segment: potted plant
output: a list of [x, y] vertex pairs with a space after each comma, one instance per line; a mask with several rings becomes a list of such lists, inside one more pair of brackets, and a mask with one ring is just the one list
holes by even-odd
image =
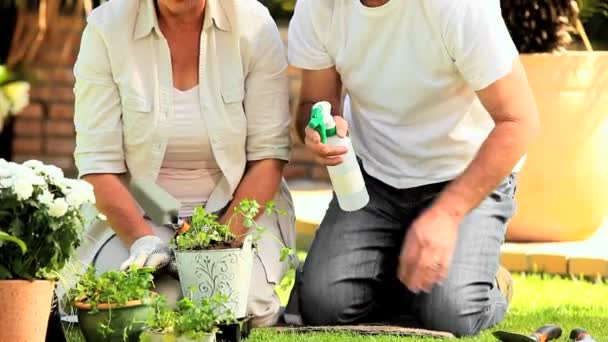
[[117, 341], [121, 340], [128, 341], [138, 341], [145, 322], [154, 312], [151, 299], [156, 295], [152, 290], [153, 286], [153, 268], [138, 268], [134, 266], [127, 271], [111, 270], [97, 276], [94, 266], [90, 266], [81, 277], [75, 287], [71, 289], [68, 295], [73, 301], [73, 305], [77, 310], [79, 327], [87, 341]]
[[[246, 314], [246, 307], [250, 284], [254, 245], [264, 232], [265, 228], [259, 226], [255, 220], [261, 206], [254, 200], [245, 199], [234, 209], [234, 213], [226, 224], [219, 223], [218, 216], [207, 212], [201, 207], [195, 208], [191, 223], [188, 229], [177, 234], [172, 243], [175, 255], [178, 272], [183, 293], [188, 293], [190, 288], [196, 289], [194, 300], [212, 297], [219, 294], [227, 297], [225, 308], [234, 313], [237, 318], [244, 318]], [[243, 236], [236, 236], [230, 231], [231, 222], [237, 217], [241, 217], [244, 226], [249, 229]], [[265, 215], [283, 214], [282, 210], [277, 210], [274, 202], [269, 201], [264, 208]], [[281, 262], [293, 252], [288, 248], [283, 247]]]
[[10, 160], [12, 156], [12, 137], [14, 122], [14, 116], [20, 113], [29, 103], [29, 97], [30, 85], [28, 82], [21, 80], [20, 76], [17, 72], [11, 71], [5, 66], [0, 64], [0, 158]]
[[29, 161], [22, 164], [17, 164], [0, 159], [0, 317], [0, 341], [44, 341], [50, 312], [55, 282], [58, 278], [59, 272], [80, 244], [83, 230], [83, 219], [80, 209], [83, 204], [95, 202], [93, 190], [89, 184], [82, 181], [64, 178], [62, 171], [55, 166], [43, 164], [39, 161]]
[[[510, 222], [506, 237], [508, 242], [559, 242], [585, 240], [595, 234], [605, 221], [608, 204], [604, 191], [608, 185], [607, 160], [604, 155], [608, 145], [605, 132], [606, 112], [606, 97], [603, 93], [607, 79], [605, 71], [608, 64], [608, 54], [604, 52], [592, 52], [595, 41], [588, 40], [585, 25], [590, 18], [607, 13], [608, 0], [584, 1], [525, 1], [501, 0], [501, 7], [506, 24], [517, 47], [538, 107], [542, 132], [528, 150], [527, 159], [518, 177], [518, 187], [516, 195], [518, 210]], [[588, 51], [568, 51], [583, 48]]]
[[177, 304], [177, 310], [173, 310], [168, 307], [164, 296], [157, 296], [154, 300], [154, 314], [150, 316], [145, 326], [145, 331], [141, 334], [141, 342], [189, 342], [193, 341], [208, 342], [215, 342], [218, 329], [217, 324], [220, 322], [227, 322], [235, 320], [229, 311], [219, 314], [225, 304], [227, 298], [224, 296], [217, 295], [211, 298], [203, 298], [198, 301], [193, 301], [192, 296], [181, 299]]

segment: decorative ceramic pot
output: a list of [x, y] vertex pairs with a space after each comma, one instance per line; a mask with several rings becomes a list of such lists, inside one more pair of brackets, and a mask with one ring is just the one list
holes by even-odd
[[248, 235], [241, 248], [210, 250], [186, 251], [175, 251], [176, 261], [183, 295], [190, 295], [190, 289], [194, 287], [193, 299], [210, 298], [218, 294], [228, 296], [228, 301], [225, 306], [238, 318], [244, 318], [247, 313], [247, 306], [253, 261], [252, 237]]
[[[144, 303], [140, 300], [128, 302], [124, 305], [119, 306], [115, 304], [98, 304], [99, 313], [91, 314], [91, 305], [79, 302], [75, 303], [78, 313], [78, 320], [80, 329], [88, 342], [117, 341], [123, 341], [123, 335], [126, 330], [128, 342], [138, 342], [145, 323], [149, 316], [154, 315], [154, 307]], [[98, 323], [107, 324], [107, 321], [114, 332], [109, 335], [102, 335], [98, 330]]]

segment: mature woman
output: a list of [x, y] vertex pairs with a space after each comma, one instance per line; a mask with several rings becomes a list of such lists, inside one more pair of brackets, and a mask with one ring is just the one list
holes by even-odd
[[[222, 221], [243, 198], [253, 198], [262, 203], [272, 199], [290, 214], [277, 219], [259, 218], [270, 233], [283, 239], [287, 246], [294, 246], [292, 201], [282, 179], [282, 171], [290, 153], [288, 100], [284, 48], [277, 29], [267, 10], [255, 0], [131, 0], [106, 2], [89, 16], [75, 70], [76, 81], [75, 90], [76, 98], [75, 119], [77, 138], [75, 157], [80, 176], [94, 186], [98, 210], [106, 216], [108, 225], [98, 223], [88, 229], [89, 240], [79, 255], [86, 263], [91, 262], [101, 271], [137, 264], [162, 268], [171, 260], [167, 243], [174, 233], [171, 229], [157, 226], [146, 220], [124, 184], [125, 179], [148, 179], [157, 183], [182, 202], [181, 217], [191, 216], [194, 206], [204, 206], [210, 212], [224, 213]], [[255, 326], [273, 325], [279, 316], [279, 301], [273, 289], [283, 276], [286, 268], [279, 260], [281, 246], [266, 233], [259, 243], [259, 253], [255, 261], [248, 307]], [[157, 288], [166, 293], [176, 292], [180, 285], [166, 274], [156, 280]], [[235, 225], [232, 231], [241, 235], [246, 228]]]

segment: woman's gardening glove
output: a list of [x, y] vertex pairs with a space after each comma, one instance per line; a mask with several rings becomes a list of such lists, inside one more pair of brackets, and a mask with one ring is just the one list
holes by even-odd
[[146, 235], [136, 240], [131, 246], [129, 250], [130, 255], [128, 259], [122, 263], [121, 270], [127, 270], [133, 265], [140, 267], [151, 267], [157, 269], [159, 269], [167, 265], [171, 259], [171, 252], [165, 243], [159, 237], [152, 235]]

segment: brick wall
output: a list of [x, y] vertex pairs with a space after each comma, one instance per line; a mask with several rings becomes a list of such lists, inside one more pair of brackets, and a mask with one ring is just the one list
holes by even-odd
[[37, 159], [61, 167], [67, 175], [72, 176], [76, 174], [73, 158], [73, 153], [75, 144], [73, 120], [73, 109], [74, 97], [72, 89], [74, 80], [72, 70], [77, 54], [84, 23], [83, 19], [65, 16], [61, 16], [52, 24], [56, 30], [46, 37], [34, 62], [28, 65], [28, 69], [37, 80], [33, 82], [30, 97], [30, 105], [17, 117], [14, 128], [13, 159], [19, 163], [29, 159]]
[[[76, 175], [73, 157], [75, 142], [73, 120], [73, 110], [74, 96], [72, 90], [74, 80], [72, 72], [73, 65], [77, 56], [81, 33], [84, 26], [84, 20], [70, 17], [62, 17], [53, 25], [57, 25], [57, 32], [47, 38], [34, 63], [28, 66], [38, 80], [32, 85], [31, 96], [31, 103], [18, 117], [15, 124], [13, 148], [13, 159], [19, 163], [29, 159], [37, 159], [61, 167], [66, 174], [72, 177]], [[286, 179], [309, 179], [324, 180], [328, 178], [326, 169], [315, 165], [310, 154], [300, 142], [294, 131], [293, 134], [294, 148], [292, 161], [285, 171]], [[300, 85], [300, 76], [297, 70], [289, 68], [290, 88], [290, 100], [291, 108], [295, 109], [296, 98]], [[281, 28], [282, 35], [286, 40], [286, 27], [282, 23]]]

